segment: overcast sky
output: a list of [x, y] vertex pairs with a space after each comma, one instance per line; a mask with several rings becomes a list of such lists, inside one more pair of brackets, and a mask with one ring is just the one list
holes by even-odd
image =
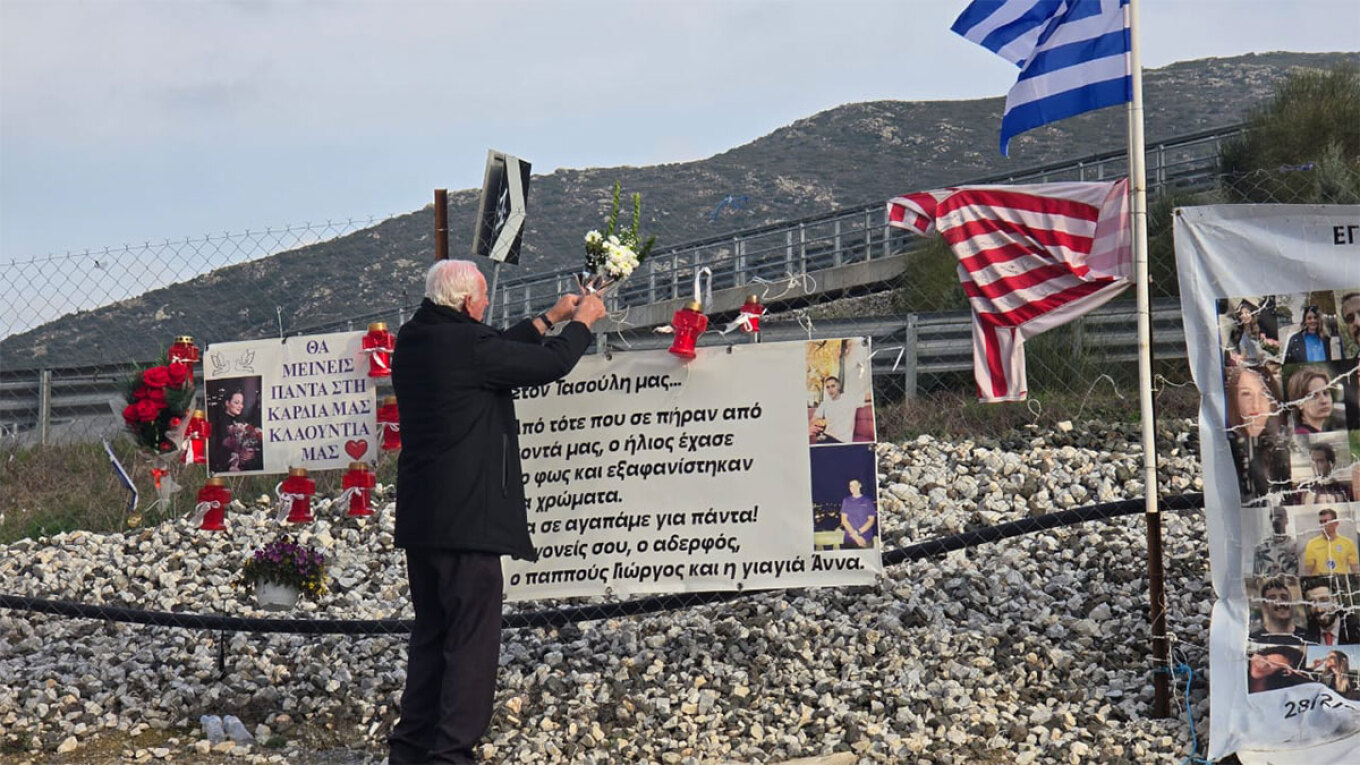
[[[558, 168], [656, 164], [703, 158], [757, 138], [787, 123], [844, 103], [871, 100], [964, 99], [1003, 95], [1015, 79], [1013, 67], [947, 30], [967, 0], [593, 0], [398, 2], [116, 0], [0, 0], [0, 263], [54, 253], [335, 218], [381, 216], [418, 209], [432, 199], [432, 189], [479, 187], [487, 148], [497, 148], [530, 159], [537, 174]], [[1144, 66], [1249, 52], [1354, 50], [1360, 31], [1360, 1], [1341, 0], [1142, 0]]]

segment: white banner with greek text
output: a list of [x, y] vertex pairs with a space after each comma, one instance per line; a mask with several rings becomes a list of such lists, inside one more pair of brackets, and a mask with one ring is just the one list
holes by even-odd
[[642, 594], [870, 583], [882, 569], [879, 541], [871, 375], [867, 339], [741, 345], [700, 349], [689, 363], [663, 351], [587, 356], [563, 382], [517, 391], [521, 451], [531, 533], [541, 558], [536, 564], [506, 560], [506, 597], [516, 600], [610, 594], [621, 597]]
[[362, 346], [363, 332], [346, 332], [278, 339], [211, 344], [204, 355], [207, 414], [212, 431], [208, 440], [208, 460], [210, 473], [272, 474], [287, 473], [290, 467], [304, 467], [310, 470], [345, 469], [351, 461], [373, 461], [377, 458], [375, 389]]

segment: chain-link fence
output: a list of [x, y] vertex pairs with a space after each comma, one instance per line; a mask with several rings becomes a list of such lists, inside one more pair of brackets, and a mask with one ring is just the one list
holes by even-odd
[[[0, 296], [0, 434], [20, 444], [80, 442], [115, 434], [120, 425], [107, 406], [125, 369], [154, 359], [176, 335], [190, 334], [200, 343], [356, 329], [380, 321], [396, 327], [420, 301], [422, 267], [432, 252], [429, 210], [409, 215], [265, 229], [15, 261], [2, 267], [10, 289]], [[904, 322], [882, 347], [903, 353], [894, 367], [918, 372], [899, 378], [904, 388], [888, 399], [934, 391], [970, 390], [960, 333], [966, 308], [949, 253], [888, 224], [883, 204], [874, 204], [662, 248], [610, 296], [613, 319], [602, 324], [624, 346], [670, 319], [671, 312], [691, 295], [697, 272], [712, 271], [710, 312], [716, 325], [731, 319], [749, 293], [764, 299], [776, 325], [782, 316], [814, 320], [842, 315]], [[1154, 192], [1210, 187], [1220, 147], [1242, 134], [1238, 125], [1158, 142], [1148, 149], [1149, 179]], [[577, 282], [570, 269], [524, 277], [497, 279], [490, 316], [500, 324], [535, 315]], [[1126, 157], [1114, 152], [969, 182], [1043, 182], [1113, 179], [1126, 171]], [[1060, 359], [1091, 358], [1081, 351], [1089, 334], [1100, 353], [1123, 318], [1099, 317], [1034, 344], [1031, 352]], [[921, 329], [921, 346], [906, 349], [909, 317]], [[1077, 381], [1071, 369], [1057, 368], [1056, 379]]]
[[[1133, 292], [1027, 344], [1030, 402], [984, 408], [973, 402], [971, 321], [952, 255], [937, 243], [915, 240], [887, 226], [881, 207], [839, 213], [662, 251], [652, 267], [615, 294], [611, 324], [597, 338], [596, 351], [663, 347], [670, 339], [652, 332], [686, 296], [698, 268], [714, 270], [713, 325], [732, 318], [745, 295], [755, 294], [771, 309], [762, 331], [763, 341], [867, 336], [874, 340], [873, 365], [879, 440], [894, 441], [926, 432], [977, 439], [1025, 425], [1058, 428], [1065, 421], [1126, 423], [1138, 417]], [[223, 291], [226, 306], [240, 304], [231, 292], [235, 274], [269, 279], [268, 255], [342, 237], [378, 242], [385, 220], [299, 227], [34, 260], [6, 265], [6, 281], [13, 286], [2, 306], [9, 335], [0, 347], [0, 423], [4, 429], [7, 483], [16, 486], [21, 471], [50, 471], [0, 501], [0, 511], [16, 519], [45, 504], [44, 488], [69, 484], [68, 462], [102, 463], [88, 442], [117, 435], [122, 423], [108, 409], [121, 380], [141, 357], [115, 361], [128, 327], [81, 328], [65, 311], [87, 311], [112, 302], [174, 322], [174, 334], [193, 334], [202, 342], [361, 328], [373, 320], [399, 325], [419, 301], [418, 290], [350, 309], [344, 316], [308, 323], [306, 304], [288, 305], [274, 293], [258, 304], [213, 310], [173, 303], [170, 289], [190, 277]], [[1294, 166], [1220, 177], [1185, 147], [1163, 148], [1151, 194], [1150, 240], [1157, 395], [1165, 413], [1191, 416], [1198, 409], [1186, 367], [1170, 231], [1173, 206], [1222, 202], [1354, 203], [1360, 176], [1353, 167]], [[408, 628], [399, 618], [298, 622], [163, 612], [32, 596], [0, 598], [0, 608], [201, 629], [387, 634]], [[986, 529], [985, 513], [967, 524], [974, 535], [902, 533], [886, 556], [890, 564], [919, 559], [1033, 530], [1135, 512], [1141, 503], [1129, 501], [1022, 520], [1003, 531]], [[579, 599], [530, 604], [507, 611], [509, 627], [553, 626], [696, 606], [742, 596], [724, 593], [683, 595], [624, 602]], [[493, 314], [501, 322], [536, 313], [571, 285], [568, 273], [497, 285]], [[1049, 170], [1036, 179], [1115, 177], [1119, 158]], [[154, 522], [165, 518], [119, 511], [111, 527], [142, 526], [142, 540], [155, 540]], [[223, 336], [222, 310], [250, 312], [248, 329]], [[59, 531], [71, 526], [45, 520], [12, 537]], [[88, 477], [107, 497], [121, 494], [109, 475]], [[243, 481], [232, 488], [243, 498], [269, 492], [262, 484]], [[1168, 449], [1185, 449], [1187, 433], [1163, 432]], [[133, 475], [145, 496], [154, 496], [149, 468]], [[70, 453], [51, 459], [52, 449], [31, 449], [38, 443], [63, 445]], [[1197, 508], [1197, 497], [1173, 499], [1176, 507]], [[1183, 476], [1168, 495], [1194, 488]], [[701, 344], [735, 342], [712, 333]], [[1067, 508], [1089, 506], [1072, 493]], [[391, 464], [379, 466], [380, 477], [391, 480]], [[411, 255], [411, 271], [424, 261]], [[388, 547], [386, 564], [398, 565]]]

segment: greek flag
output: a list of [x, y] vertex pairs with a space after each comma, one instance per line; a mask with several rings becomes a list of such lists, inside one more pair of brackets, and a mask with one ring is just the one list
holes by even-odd
[[1000, 151], [1006, 155], [1009, 139], [1025, 131], [1091, 110], [1131, 101], [1130, 36], [1125, 8], [1129, 0], [974, 0], [955, 21], [951, 30], [1016, 64], [1021, 70], [1018, 81], [1008, 94], [1001, 130]]

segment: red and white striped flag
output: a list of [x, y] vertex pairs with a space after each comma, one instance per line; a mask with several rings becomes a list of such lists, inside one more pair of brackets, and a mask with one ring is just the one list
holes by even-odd
[[909, 194], [887, 202], [890, 224], [926, 235], [938, 230], [959, 259], [958, 273], [974, 315], [974, 368], [981, 401], [1023, 401], [1027, 391], [1023, 350], [1024, 340], [1077, 317], [1105, 303], [1129, 285], [1131, 269], [1131, 231], [1128, 215], [1127, 179], [1112, 183], [1061, 183], [1018, 186], [972, 186]]

